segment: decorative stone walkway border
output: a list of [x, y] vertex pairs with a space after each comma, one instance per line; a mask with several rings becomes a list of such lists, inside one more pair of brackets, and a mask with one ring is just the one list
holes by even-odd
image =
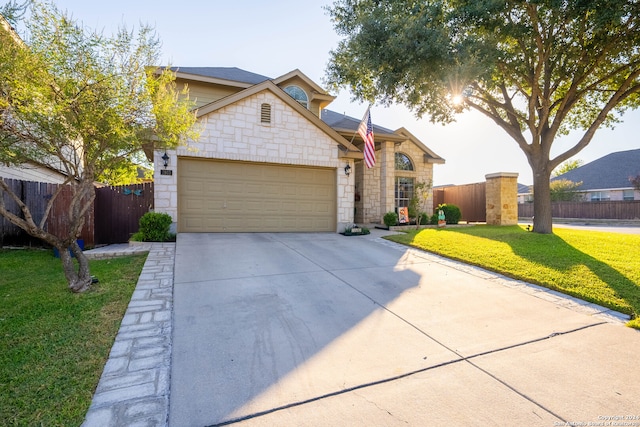
[[[150, 251], [122, 322], [82, 427], [127, 426], [166, 426], [168, 421], [171, 352], [174, 265], [175, 243], [153, 243], [143, 249]], [[97, 258], [109, 257], [111, 250], [106, 248], [91, 256]], [[143, 248], [137, 247], [132, 252], [139, 251]]]

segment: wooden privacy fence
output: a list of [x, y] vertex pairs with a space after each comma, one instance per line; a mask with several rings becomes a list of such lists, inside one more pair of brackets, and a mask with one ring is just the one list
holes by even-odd
[[[557, 218], [573, 218], [596, 219], [612, 219], [627, 220], [640, 219], [640, 200], [632, 201], [606, 201], [584, 202], [552, 202], [552, 217]], [[529, 218], [534, 216], [534, 207], [533, 203], [518, 204], [518, 216], [521, 218]]]
[[154, 208], [154, 196], [153, 183], [144, 183], [131, 185], [97, 188], [95, 202], [95, 237], [97, 242], [101, 244], [123, 243], [128, 241], [132, 234], [138, 231], [140, 217]]
[[[85, 223], [80, 236], [86, 246], [94, 246], [99, 244], [126, 243], [132, 234], [137, 231], [140, 217], [145, 213], [153, 209], [153, 183], [145, 183], [121, 186], [96, 188], [96, 197], [93, 205], [86, 214]], [[37, 224], [41, 220], [45, 212], [47, 204], [60, 184], [43, 183], [5, 179], [11, 189], [29, 208]], [[57, 197], [45, 225], [47, 231], [55, 235], [63, 235], [67, 233], [68, 219], [67, 211], [72, 197], [72, 190], [70, 186], [65, 186]], [[0, 215], [0, 246], [11, 245], [42, 245], [41, 241], [31, 236]], [[12, 198], [3, 194], [5, 205], [12, 213], [22, 216], [20, 209]]]
[[433, 189], [434, 212], [437, 212], [437, 206], [444, 203], [456, 205], [460, 208], [462, 216], [460, 220], [470, 222], [486, 222], [486, 183], [475, 183], [470, 184], [437, 188]]
[[[48, 203], [60, 185], [56, 184], [4, 179], [9, 188], [28, 206], [36, 225], [42, 220]], [[71, 187], [65, 186], [56, 198], [44, 227], [49, 233], [60, 236], [67, 234], [69, 220], [68, 211], [73, 195]], [[0, 215], [0, 245], [43, 245], [40, 240], [30, 236], [20, 228], [14, 225], [5, 218]], [[94, 219], [93, 210], [89, 209], [85, 217], [85, 223], [79, 238], [84, 240], [85, 245], [90, 246], [94, 245]], [[3, 193], [5, 205], [9, 211], [23, 218], [22, 213], [16, 202], [8, 195]]]

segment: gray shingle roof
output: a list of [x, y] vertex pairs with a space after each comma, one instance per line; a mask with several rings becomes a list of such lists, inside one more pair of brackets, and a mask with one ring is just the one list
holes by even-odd
[[640, 175], [640, 149], [631, 150], [612, 153], [584, 165], [552, 179], [552, 181], [560, 179], [565, 179], [575, 182], [582, 182], [581, 190], [628, 188], [633, 187], [628, 178]]
[[272, 80], [271, 78], [234, 67], [171, 67], [171, 70], [175, 72], [178, 71], [190, 74], [227, 80], [244, 83], [254, 84], [258, 84], [268, 80]]
[[[343, 129], [357, 131], [362, 119], [358, 119], [339, 113], [329, 110], [323, 109], [321, 113], [321, 119], [328, 125], [333, 128]], [[373, 130], [374, 134], [394, 134], [394, 131], [377, 125], [373, 124]]]
[[531, 187], [530, 185], [526, 185], [521, 183], [517, 183], [518, 194], [527, 194], [531, 193]]

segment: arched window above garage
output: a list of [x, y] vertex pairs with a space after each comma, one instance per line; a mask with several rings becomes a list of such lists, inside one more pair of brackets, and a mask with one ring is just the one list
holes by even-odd
[[285, 87], [284, 91], [306, 108], [308, 108], [308, 97], [305, 91], [299, 87], [295, 85], [291, 85], [286, 87]]

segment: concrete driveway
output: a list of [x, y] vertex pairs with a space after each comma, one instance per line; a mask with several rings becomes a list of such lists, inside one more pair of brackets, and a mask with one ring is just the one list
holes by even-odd
[[174, 284], [174, 318], [169, 421], [171, 427], [224, 425], [259, 426], [360, 426], [499, 425], [555, 426], [576, 423], [603, 425], [613, 418], [640, 426], [640, 371], [637, 366], [640, 349], [640, 332], [625, 327], [611, 312], [477, 269], [384, 241], [377, 230], [370, 236], [346, 237], [335, 234], [178, 234]]

